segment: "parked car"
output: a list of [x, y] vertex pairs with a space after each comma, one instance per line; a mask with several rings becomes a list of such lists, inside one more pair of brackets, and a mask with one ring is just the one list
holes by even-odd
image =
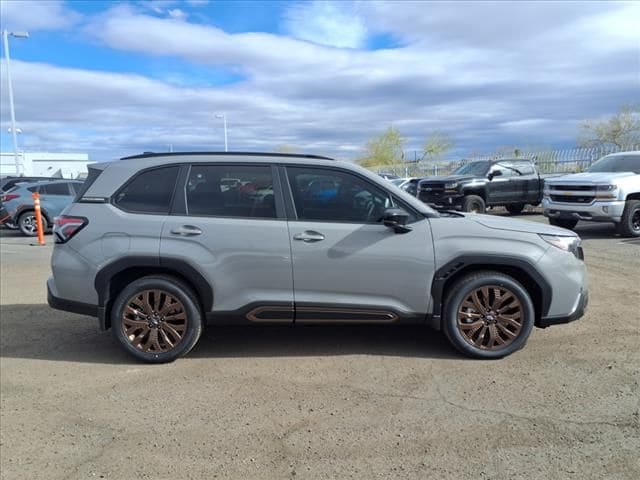
[[379, 175], [383, 178], [387, 180], [392, 180], [399, 179], [400, 177], [394, 174], [388, 173], [379, 173]]
[[550, 224], [573, 230], [579, 221], [614, 222], [620, 234], [631, 237], [640, 237], [640, 150], [631, 152], [622, 152], [608, 155], [595, 162], [586, 172], [562, 176], [547, 180], [543, 201], [544, 214], [549, 220]]
[[[250, 324], [417, 323], [443, 330], [450, 342], [464, 354], [480, 358], [501, 358], [523, 347], [533, 328], [569, 322], [582, 316], [588, 300], [586, 272], [579, 238], [571, 231], [543, 224], [492, 216], [437, 212], [409, 194], [391, 186], [386, 180], [356, 165], [315, 156], [251, 153], [145, 154], [91, 166], [83, 192], [58, 216], [54, 229], [56, 243], [51, 260], [53, 275], [47, 283], [49, 305], [54, 308], [98, 317], [101, 330], [111, 328], [116, 339], [127, 352], [146, 362], [166, 362], [188, 353], [199, 339], [205, 322]], [[241, 184], [272, 185], [274, 195], [248, 196], [231, 187], [223, 192], [223, 178], [239, 178]]]
[[417, 193], [418, 184], [421, 178], [415, 177], [406, 177], [404, 178], [395, 179], [391, 180], [391, 184], [392, 183], [400, 188], [405, 191], [416, 197]]
[[0, 197], [13, 223], [17, 226], [25, 236], [35, 236], [37, 232], [34, 205], [32, 194], [37, 191], [40, 195], [40, 199], [43, 227], [46, 233], [52, 225], [55, 217], [71, 202], [82, 185], [82, 181], [62, 180], [46, 181], [32, 183], [19, 183]]
[[540, 176], [535, 165], [530, 160], [513, 159], [474, 162], [461, 166], [448, 176], [434, 177], [425, 178], [419, 182], [419, 199], [437, 209], [455, 209], [467, 212], [484, 213], [487, 206], [505, 206], [508, 212], [514, 215], [521, 213], [526, 204], [538, 205], [542, 198], [544, 180]]

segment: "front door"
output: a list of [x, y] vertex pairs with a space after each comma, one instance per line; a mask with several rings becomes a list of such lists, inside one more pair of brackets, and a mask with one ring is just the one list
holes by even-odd
[[347, 170], [335, 168], [288, 166], [285, 176], [294, 210], [294, 219], [289, 221], [293, 267], [296, 323], [315, 322], [376, 322], [385, 323], [403, 320], [422, 321], [429, 310], [430, 287], [434, 271], [433, 247], [428, 219], [414, 215], [411, 222], [412, 232], [398, 233], [380, 223], [384, 210], [398, 203], [389, 192], [367, 179]]
[[184, 199], [183, 213], [168, 215], [163, 228], [160, 250], [161, 262], [170, 259], [185, 260], [202, 274], [213, 289], [213, 309], [209, 318], [219, 323], [233, 323], [240, 321], [289, 323], [293, 321], [293, 286], [288, 228], [283, 208], [276, 206], [273, 178], [274, 167], [267, 165], [217, 164], [208, 165], [200, 164], [191, 166], [185, 182], [178, 189], [176, 197]]

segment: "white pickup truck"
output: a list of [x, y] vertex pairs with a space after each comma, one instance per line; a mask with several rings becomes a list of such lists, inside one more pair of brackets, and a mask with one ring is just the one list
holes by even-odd
[[545, 215], [549, 220], [550, 224], [570, 229], [574, 228], [579, 221], [614, 222], [620, 234], [631, 237], [640, 237], [640, 150], [607, 155], [593, 164], [586, 172], [549, 178], [545, 182], [542, 203]]

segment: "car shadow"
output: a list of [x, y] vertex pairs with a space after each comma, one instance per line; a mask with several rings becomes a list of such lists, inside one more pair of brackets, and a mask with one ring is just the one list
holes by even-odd
[[[344, 325], [312, 326], [308, 325], [284, 326], [249, 325], [245, 326], [207, 326], [200, 340], [189, 356], [193, 358], [230, 358], [296, 356], [378, 355], [450, 359], [461, 359], [460, 355], [451, 347], [441, 333], [422, 326]], [[96, 319], [89, 317], [52, 310], [46, 304], [33, 305], [0, 305], [0, 359], [15, 358], [88, 363], [133, 364], [139, 363], [127, 354], [116, 342], [110, 332], [98, 331]]]

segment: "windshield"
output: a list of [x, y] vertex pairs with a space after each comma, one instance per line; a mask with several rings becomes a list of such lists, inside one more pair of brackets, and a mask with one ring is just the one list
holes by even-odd
[[640, 175], [640, 154], [630, 154], [628, 155], [609, 155], [602, 158], [596, 162], [590, 167], [586, 171], [592, 173], [605, 172], [633, 172]]
[[490, 162], [484, 161], [479, 162], [473, 162], [462, 166], [453, 171], [453, 175], [472, 175], [483, 176], [489, 171]]

